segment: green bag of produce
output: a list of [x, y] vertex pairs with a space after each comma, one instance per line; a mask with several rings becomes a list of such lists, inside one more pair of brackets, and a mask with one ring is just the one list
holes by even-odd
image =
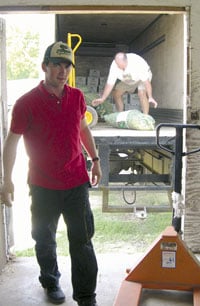
[[[102, 104], [98, 105], [95, 109], [99, 117], [102, 118], [105, 116], [103, 115], [109, 114], [113, 112], [113, 104], [111, 104], [109, 100], [107, 100]], [[81, 87], [80, 89], [83, 91], [87, 105], [92, 106], [91, 102], [98, 97], [97, 94], [97, 93], [92, 92], [91, 93], [87, 87]]]
[[127, 110], [129, 111], [111, 113], [104, 116], [104, 120], [110, 125], [117, 128], [127, 129], [142, 130], [154, 130], [155, 128], [155, 121], [152, 116], [144, 114], [137, 110]]

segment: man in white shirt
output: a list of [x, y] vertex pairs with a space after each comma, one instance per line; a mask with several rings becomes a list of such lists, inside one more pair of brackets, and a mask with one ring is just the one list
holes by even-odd
[[133, 93], [138, 88], [138, 96], [140, 100], [142, 110], [144, 114], [149, 114], [149, 103], [153, 104], [156, 109], [157, 103], [154, 99], [152, 95], [152, 87], [151, 82], [152, 74], [149, 66], [145, 60], [140, 56], [136, 54], [132, 53], [126, 53], [120, 52], [116, 54], [114, 59], [110, 67], [108, 78], [101, 98], [96, 99], [92, 101], [92, 106], [97, 106], [103, 103], [112, 91], [113, 97], [115, 102], [116, 108], [118, 112], [124, 111], [124, 105], [122, 97], [124, 93]]

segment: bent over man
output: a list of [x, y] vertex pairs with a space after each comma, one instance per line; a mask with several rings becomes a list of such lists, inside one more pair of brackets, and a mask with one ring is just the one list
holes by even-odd
[[134, 93], [137, 88], [138, 94], [142, 110], [144, 114], [149, 114], [149, 103], [152, 103], [157, 108], [157, 103], [154, 99], [152, 95], [152, 87], [151, 82], [152, 74], [149, 66], [145, 60], [140, 56], [136, 54], [132, 53], [126, 53], [120, 52], [116, 54], [114, 59], [110, 67], [109, 73], [106, 84], [101, 97], [92, 101], [92, 106], [97, 106], [105, 101], [111, 92], [113, 96], [116, 108], [118, 112], [124, 111], [124, 105], [122, 96], [126, 93]]

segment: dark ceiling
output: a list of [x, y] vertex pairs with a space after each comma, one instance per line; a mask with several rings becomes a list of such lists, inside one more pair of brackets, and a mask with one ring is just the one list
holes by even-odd
[[59, 35], [56, 37], [60, 40], [66, 41], [67, 33], [73, 33], [79, 34], [82, 38], [82, 46], [88, 46], [105, 44], [123, 44], [128, 45], [147, 28], [148, 28], [151, 23], [160, 16], [157, 14], [109, 14], [69, 14], [71, 15], [64, 14], [56, 16], [56, 23]]

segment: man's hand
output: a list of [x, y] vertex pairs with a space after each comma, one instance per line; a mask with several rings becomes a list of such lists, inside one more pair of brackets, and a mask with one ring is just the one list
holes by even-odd
[[100, 163], [101, 162], [97, 161], [93, 163], [91, 170], [91, 182], [92, 186], [94, 186], [98, 185], [101, 179], [102, 175], [101, 166], [100, 168]]
[[12, 206], [12, 202], [14, 199], [14, 185], [11, 180], [10, 182], [7, 182], [3, 184], [0, 188], [1, 202], [1, 204], [5, 204], [6, 206], [10, 207]]
[[99, 105], [100, 104], [101, 104], [105, 101], [101, 98], [97, 98], [99, 99], [96, 99], [91, 102], [92, 106], [94, 106], [94, 107]]
[[154, 108], [157, 108], [158, 103], [155, 101], [153, 97], [149, 98], [149, 103], [152, 103], [154, 106]]

